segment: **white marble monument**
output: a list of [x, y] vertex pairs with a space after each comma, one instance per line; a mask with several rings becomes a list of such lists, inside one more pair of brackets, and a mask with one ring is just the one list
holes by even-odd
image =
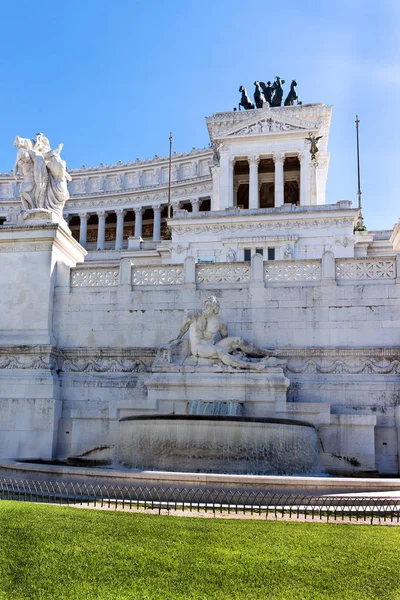
[[[249, 417], [299, 420], [315, 427], [320, 443], [320, 464], [330, 473], [399, 473], [400, 435], [400, 223], [385, 230], [358, 231], [359, 212], [347, 199], [326, 205], [326, 188], [329, 165], [328, 142], [332, 107], [322, 104], [271, 107], [264, 103], [261, 108], [216, 113], [206, 119], [212, 147], [172, 155], [171, 216], [168, 220], [168, 156], [70, 170], [42, 133], [32, 140], [16, 137], [17, 155], [15, 173], [0, 174], [0, 266], [2, 289], [0, 296], [0, 459], [64, 459], [76, 457], [115, 461], [123, 418], [208, 412], [210, 399], [232, 416], [241, 404]], [[213, 295], [230, 332], [228, 337], [217, 313], [204, 314], [204, 300]], [[312, 157], [310, 140], [318, 138], [317, 153]], [[164, 348], [166, 341], [175, 339], [183, 322], [180, 339]], [[256, 353], [268, 347], [265, 357]]]

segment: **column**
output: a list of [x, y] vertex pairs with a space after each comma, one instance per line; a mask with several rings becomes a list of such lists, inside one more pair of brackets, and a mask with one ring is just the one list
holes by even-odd
[[78, 216], [80, 216], [80, 226], [79, 243], [85, 248], [86, 248], [87, 240], [87, 227], [89, 215], [86, 213], [82, 213]]
[[300, 206], [309, 205], [310, 203], [310, 170], [309, 153], [304, 151], [298, 153], [298, 157], [300, 162]]
[[233, 174], [235, 161], [235, 157], [231, 157], [227, 154], [221, 153], [220, 159], [219, 176], [219, 210], [224, 210], [233, 206]]
[[116, 210], [117, 218], [116, 236], [115, 249], [120, 251], [123, 247], [123, 243], [124, 223], [124, 217], [126, 213], [127, 212], [121, 209]]
[[238, 204], [238, 190], [240, 186], [240, 182], [238, 181], [234, 181], [233, 188], [233, 204], [236, 208]]
[[260, 159], [259, 155], [253, 155], [248, 157], [249, 167], [249, 209], [259, 208], [258, 182], [258, 166]]
[[227, 197], [228, 203], [228, 207], [232, 207], [233, 205], [233, 184], [234, 170], [234, 166], [236, 161], [236, 157], [230, 157], [229, 159], [228, 176], [228, 199]]
[[274, 206], [277, 207], [284, 205], [284, 165], [285, 153], [273, 153], [273, 158], [275, 165], [275, 182], [274, 186], [275, 200]]
[[154, 213], [153, 228], [153, 241], [157, 241], [155, 242], [161, 241], [161, 213], [162, 207], [158, 205], [152, 207]]
[[67, 224], [68, 226], [71, 219], [72, 215], [68, 213], [64, 213], [63, 216], [64, 219]]
[[310, 205], [318, 205], [318, 167], [316, 161], [312, 161], [314, 162], [310, 162], [310, 170], [311, 174], [310, 181]]
[[105, 222], [107, 214], [105, 211], [101, 211], [97, 213], [98, 217], [98, 231], [97, 246], [97, 250], [104, 250], [105, 240]]
[[201, 202], [199, 198], [195, 199], [193, 199], [190, 201], [192, 206], [192, 213], [199, 212], [200, 208]]
[[143, 207], [136, 207], [135, 209], [134, 207], [135, 219], [134, 236], [137, 237], [141, 237], [142, 235], [142, 225]]

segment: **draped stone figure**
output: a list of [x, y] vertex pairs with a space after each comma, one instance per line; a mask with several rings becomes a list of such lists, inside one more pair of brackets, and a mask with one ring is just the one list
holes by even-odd
[[211, 296], [205, 299], [203, 311], [190, 311], [186, 317], [175, 339], [170, 341], [167, 347], [176, 344], [188, 331], [190, 355], [205, 359], [211, 359], [218, 363], [238, 369], [243, 369], [257, 371], [263, 371], [269, 366], [276, 366], [277, 362], [276, 356], [280, 351], [261, 348], [239, 337], [229, 337], [227, 326], [219, 316], [220, 304], [215, 296]]
[[59, 145], [57, 149], [52, 150], [48, 139], [42, 133], [38, 133], [35, 140], [17, 136], [14, 141], [17, 151], [16, 161], [14, 167], [14, 178], [21, 177], [20, 196], [23, 208], [28, 211], [39, 209], [50, 211], [62, 219], [62, 210], [69, 197], [67, 182], [72, 180], [66, 169], [66, 163], [60, 156], [63, 144]]

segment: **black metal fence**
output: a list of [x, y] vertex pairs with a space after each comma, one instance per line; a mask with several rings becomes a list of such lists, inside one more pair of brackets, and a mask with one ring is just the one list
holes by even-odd
[[10, 500], [82, 506], [120, 510], [141, 510], [162, 513], [173, 511], [191, 513], [211, 513], [215, 516], [244, 515], [261, 516], [265, 518], [334, 521], [347, 521], [367, 523], [400, 524], [400, 497], [333, 496], [291, 495], [258, 491], [202, 488], [188, 488], [153, 486], [96, 485], [88, 483], [64, 481], [47, 481], [0, 478], [0, 500]]

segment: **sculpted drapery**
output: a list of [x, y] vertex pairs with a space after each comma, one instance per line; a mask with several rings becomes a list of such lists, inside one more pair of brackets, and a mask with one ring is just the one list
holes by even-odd
[[57, 149], [52, 150], [48, 139], [41, 133], [37, 133], [35, 141], [27, 138], [15, 137], [14, 144], [17, 148], [17, 155], [14, 170], [14, 175], [17, 179], [19, 173], [22, 178], [20, 188], [20, 197], [24, 210], [43, 209], [53, 211], [61, 217], [63, 207], [69, 196], [67, 181], [71, 181], [71, 176], [67, 173], [65, 161], [61, 159], [60, 153], [64, 144], [59, 145]]

